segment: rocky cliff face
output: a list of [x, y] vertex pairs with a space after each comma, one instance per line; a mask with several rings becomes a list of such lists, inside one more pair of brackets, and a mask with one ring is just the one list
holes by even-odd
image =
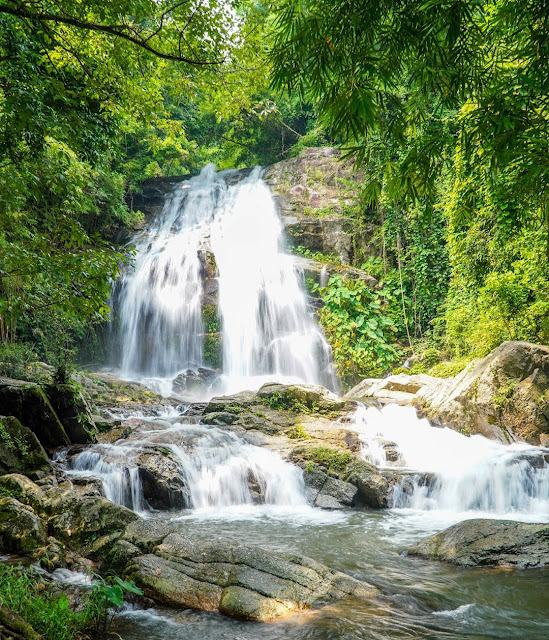
[[358, 225], [355, 219], [347, 213], [358, 204], [358, 187], [363, 175], [354, 169], [353, 161], [341, 161], [339, 149], [327, 147], [306, 149], [297, 157], [277, 163], [266, 169], [265, 178], [275, 195], [292, 246], [302, 246], [312, 252], [338, 256], [343, 264], [356, 266], [371, 256], [379, 255], [379, 248], [375, 238], [375, 226], [371, 224]]

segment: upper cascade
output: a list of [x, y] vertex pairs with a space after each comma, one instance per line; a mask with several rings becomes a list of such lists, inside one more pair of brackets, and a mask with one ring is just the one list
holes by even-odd
[[241, 181], [226, 180], [227, 174], [234, 177], [234, 172], [218, 172], [211, 163], [198, 176], [180, 184], [166, 199], [162, 214], [152, 221], [149, 228], [135, 238], [136, 258], [134, 267], [117, 283], [113, 296], [114, 311], [119, 321], [120, 370], [123, 376], [129, 378], [172, 378], [185, 369], [203, 367], [203, 318], [205, 263], [207, 252], [213, 253], [218, 284], [218, 313], [221, 325], [221, 342], [223, 350], [223, 390], [231, 391], [260, 385], [265, 378], [321, 384], [333, 390], [337, 388], [330, 349], [310, 310], [291, 256], [285, 253], [283, 228], [273, 197], [258, 167]]

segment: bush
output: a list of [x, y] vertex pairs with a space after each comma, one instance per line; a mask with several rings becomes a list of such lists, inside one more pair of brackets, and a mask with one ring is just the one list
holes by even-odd
[[25, 370], [29, 364], [37, 359], [37, 356], [33, 349], [30, 345], [23, 343], [4, 343], [0, 345], [0, 375], [16, 378], [20, 378], [24, 376]]

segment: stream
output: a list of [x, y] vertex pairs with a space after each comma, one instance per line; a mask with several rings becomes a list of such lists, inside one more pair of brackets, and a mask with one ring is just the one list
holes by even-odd
[[[451, 430], [432, 427], [410, 408], [393, 405], [382, 409], [358, 404], [353, 420], [344, 427], [358, 433], [364, 459], [380, 467], [412, 470], [419, 478], [410, 489], [395, 487], [394, 508], [383, 511], [361, 509], [323, 510], [309, 506], [302, 471], [272, 451], [244, 440], [230, 430], [204, 425], [172, 407], [153, 415], [135, 415], [141, 426], [128, 437], [113, 444], [95, 444], [66, 461], [60, 451], [58, 461], [69, 475], [99, 478], [106, 496], [141, 513], [146, 518], [168, 519], [189, 536], [230, 543], [256, 544], [273, 551], [298, 552], [378, 586], [386, 595], [371, 602], [348, 599], [271, 624], [245, 623], [212, 613], [126, 607], [113, 623], [113, 630], [125, 640], [364, 639], [440, 639], [499, 638], [538, 640], [548, 637], [549, 570], [467, 569], [406, 556], [406, 547], [465, 518], [484, 517], [549, 522], [549, 450], [520, 444], [508, 446], [477, 436], [467, 437]], [[283, 230], [273, 198], [258, 169], [236, 180], [236, 172], [217, 172], [209, 165], [198, 177], [181, 184], [167, 199], [163, 213], [136, 239], [137, 263], [115, 287], [112, 310], [118, 319], [114, 368], [118, 376], [143, 382], [167, 396], [174, 394], [173, 381], [182, 372], [204, 366], [204, 328], [201, 316], [207, 254], [215, 255], [223, 370], [198, 393], [204, 398], [260, 387], [267, 380], [308, 382], [338, 391], [328, 344], [316, 323], [290, 255], [285, 252]], [[179, 465], [179, 475], [186, 497], [180, 508], [167, 511], [151, 507], [144, 496], [138, 461], [143, 452], [164, 446]], [[386, 442], [392, 443], [394, 454], [388, 457]], [[429, 473], [433, 482], [420, 482]]]

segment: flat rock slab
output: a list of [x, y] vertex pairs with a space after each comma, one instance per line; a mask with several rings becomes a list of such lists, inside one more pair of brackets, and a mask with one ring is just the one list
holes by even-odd
[[459, 523], [418, 543], [407, 552], [410, 554], [448, 562], [464, 566], [490, 566], [497, 565], [527, 568], [549, 566], [549, 524], [527, 523], [503, 520], [475, 519]]
[[[228, 616], [264, 622], [348, 595], [370, 598], [380, 594], [375, 587], [329, 568], [309, 558], [294, 554], [282, 555], [258, 547], [238, 546], [204, 542], [174, 532], [168, 534], [150, 553], [133, 557], [125, 573], [142, 588], [147, 596], [158, 602], [172, 606], [220, 612]], [[139, 532], [134, 526], [132, 536], [141, 548]], [[147, 532], [147, 541], [156, 536]]]

